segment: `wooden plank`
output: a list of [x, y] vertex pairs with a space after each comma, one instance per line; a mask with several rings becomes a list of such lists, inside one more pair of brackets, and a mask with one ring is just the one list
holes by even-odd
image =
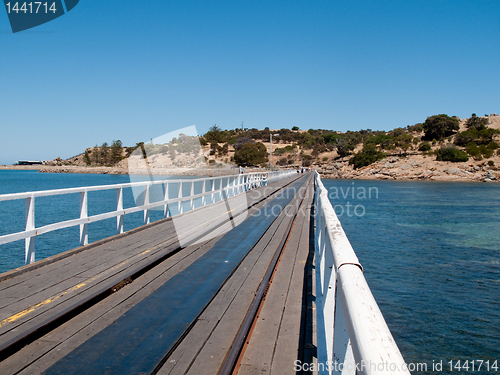
[[[79, 253], [71, 257], [65, 258], [59, 262], [55, 262], [13, 278], [0, 282], [0, 296], [3, 296], [7, 289], [12, 290], [13, 286], [39, 285], [44, 286], [46, 282], [50, 281], [51, 276], [57, 278], [59, 272], [63, 277], [65, 272], [68, 272], [68, 266], [74, 267], [79, 265], [83, 266], [97, 262], [96, 255], [107, 257], [112, 260], [117, 255], [108, 253], [111, 250], [120, 250], [120, 253], [127, 253], [131, 250], [136, 250], [145, 245], [155, 243], [156, 240], [154, 235], [158, 229], [162, 230], [161, 234], [165, 228], [146, 228], [143, 232], [138, 232], [133, 236], [129, 236], [125, 238], [120, 238], [115, 240]], [[175, 232], [173, 229], [173, 224], [169, 224], [170, 237], [175, 237]], [[69, 268], [69, 273], [73, 270]], [[74, 271], [78, 272], [78, 268]]]
[[[315, 206], [311, 204], [310, 223], [310, 245], [309, 252], [306, 264], [306, 284], [305, 292], [306, 296], [305, 307], [305, 315], [303, 319], [304, 328], [302, 332], [303, 336], [301, 343], [303, 346], [303, 363], [315, 364], [314, 368], [318, 368], [317, 350], [316, 319], [316, 287], [315, 262], [315, 247], [314, 243], [315, 223]], [[316, 374], [319, 372], [315, 371], [312, 373]]]
[[[284, 210], [286, 219], [282, 223], [279, 230], [268, 245], [262, 255], [259, 259], [260, 265], [254, 268], [255, 271], [247, 279], [221, 317], [220, 322], [211, 334], [200, 352], [189, 369], [188, 374], [207, 373], [217, 373], [243, 321], [257, 289], [263, 278], [278, 246], [287, 228], [292, 215]], [[292, 207], [287, 207], [293, 212], [296, 210]]]
[[[242, 365], [238, 373], [243, 374], [259, 373], [263, 372], [270, 373], [276, 344], [280, 330], [285, 306], [288, 296], [293, 270], [296, 264], [297, 253], [300, 247], [301, 237], [303, 234], [303, 227], [308, 225], [307, 216], [304, 215], [304, 210], [300, 210], [289, 237], [266, 297], [264, 301], [262, 309], [257, 319], [247, 347], [241, 360]], [[297, 327], [296, 334], [299, 335], [300, 327]], [[303, 205], [307, 204], [306, 200]], [[298, 344], [298, 337], [296, 341]]]
[[297, 257], [290, 280], [290, 284], [284, 309], [274, 353], [272, 364], [272, 374], [289, 374], [293, 367], [294, 361], [299, 360], [303, 361], [304, 357], [302, 352], [304, 348], [301, 340], [304, 334], [301, 330], [305, 330], [304, 323], [304, 316], [307, 311], [307, 304], [303, 303], [304, 293], [304, 283], [308, 281], [306, 276], [309, 271], [307, 262], [310, 248], [310, 206], [312, 202], [312, 195], [307, 201], [309, 209], [305, 213], [305, 219], [301, 234], [299, 246], [297, 250]]
[[[225, 315], [227, 320], [230, 315], [234, 314], [234, 311], [227, 311], [232, 304], [241, 308], [239, 325], [254, 296], [256, 290], [265, 273], [274, 252], [270, 251], [263, 255], [267, 249], [277, 246], [280, 240], [277, 231], [288, 223], [283, 220], [288, 217], [286, 209], [273, 224], [236, 271], [233, 275], [226, 283], [218, 294], [198, 319], [203, 321], [218, 322]], [[182, 344], [174, 351], [170, 357], [175, 361], [175, 366], [172, 366], [168, 360], [159, 373], [164, 374], [174, 373], [179, 374], [190, 368], [201, 350], [206, 346], [212, 345], [209, 340], [214, 329], [214, 325], [205, 328], [204, 335], [200, 337], [198, 332], [195, 341], [190, 340], [190, 334], [184, 339], [190, 344], [185, 346]], [[202, 373], [210, 373], [206, 368]], [[242, 303], [241, 299], [246, 300], [246, 304]]]
[[184, 374], [189, 368], [194, 357], [196, 357], [200, 349], [207, 338], [207, 333], [213, 330], [218, 323], [218, 319], [205, 320], [207, 319], [198, 319], [194, 326], [171, 355], [168, 358], [165, 364], [161, 367], [157, 373], [157, 375], [179, 374]]
[[152, 293], [165, 282], [204, 254], [216, 243], [217, 239], [213, 239], [209, 243], [201, 244], [187, 248], [168, 259], [161, 266], [153, 269], [119, 291], [57, 328], [0, 363], [0, 374], [5, 369], [15, 369], [19, 371], [26, 367], [26, 373], [35, 373], [43, 371], [90, 337], [110, 324], [120, 316]]
[[[22, 289], [19, 291], [20, 295], [28, 294], [28, 298], [22, 298], [14, 305], [8, 306], [9, 310], [13, 310], [15, 312], [22, 311], [22, 309], [30, 306], [65, 291], [81, 282], [82, 278], [92, 281], [92, 277], [98, 274], [99, 272], [88, 274], [83, 271], [76, 274], [73, 278], [67, 279], [62, 278], [63, 282], [41, 290], [37, 295], [29, 295], [26, 291]], [[121, 263], [116, 264], [112, 263], [110, 264], [106, 262], [106, 259], [101, 256], [96, 257], [99, 264], [98, 268], [106, 272], [101, 272], [101, 279], [106, 279], [107, 274], [116, 274], [120, 268], [125, 268], [117, 266], [121, 265], [129, 267], [135, 264], [141, 256], [139, 253], [124, 260], [120, 259]], [[146, 255], [151, 256], [164, 249], [159, 248]], [[78, 280], [73, 280], [73, 284], [70, 284], [75, 277]]]
[[[51, 317], [56, 317], [80, 305], [82, 301], [86, 301], [105, 291], [131, 275], [136, 270], [160, 257], [162, 254], [156, 254], [156, 258], [148, 257], [137, 257], [137, 261], [131, 261], [130, 267], [124, 268], [116, 267], [116, 269], [106, 269], [106, 271], [91, 279], [82, 279], [81, 283], [75, 287], [69, 287], [64, 291], [65, 295], [49, 293], [41, 293], [35, 297], [42, 297], [46, 298], [47, 303], [42, 305], [32, 313], [21, 317], [13, 322], [0, 328], [1, 335], [0, 338], [2, 344], [19, 336], [20, 330], [25, 331], [29, 331], [35, 329], [40, 325], [46, 324], [45, 322], [50, 321]], [[68, 281], [68, 285], [73, 285], [74, 279]], [[69, 286], [62, 282], [61, 286]], [[169, 252], [169, 249], [164, 250]]]

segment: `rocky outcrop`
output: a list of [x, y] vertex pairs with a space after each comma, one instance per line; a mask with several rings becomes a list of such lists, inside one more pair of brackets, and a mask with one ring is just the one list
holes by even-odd
[[413, 155], [404, 157], [388, 157], [369, 166], [355, 170], [347, 161], [337, 162], [331, 164], [317, 169], [320, 174], [325, 178], [369, 179], [398, 180], [436, 180], [451, 181], [455, 180], [462, 181], [477, 181], [496, 182], [500, 181], [500, 173], [496, 167], [490, 166], [486, 162], [481, 163], [467, 162], [461, 163], [441, 162], [425, 158], [419, 155]]

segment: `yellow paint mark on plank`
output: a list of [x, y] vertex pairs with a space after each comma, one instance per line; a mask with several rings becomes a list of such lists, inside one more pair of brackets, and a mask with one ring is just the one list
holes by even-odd
[[[19, 319], [31, 313], [36, 310], [57, 300], [69, 293], [77, 290], [96, 280], [102, 276], [98, 275], [85, 282], [78, 284], [55, 296], [49, 298], [32, 306], [17, 313], [1, 321], [0, 322], [0, 327], [4, 326], [5, 324], [14, 322]], [[121, 267], [128, 263], [129, 261], [137, 256], [141, 256], [151, 251], [154, 247], [144, 251], [129, 259], [109, 269], [109, 270], [113, 270]]]

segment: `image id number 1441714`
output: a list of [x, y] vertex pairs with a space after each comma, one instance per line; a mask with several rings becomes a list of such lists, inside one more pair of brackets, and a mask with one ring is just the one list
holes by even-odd
[[49, 3], [51, 2], [24, 2], [20, 7], [18, 2], [12, 3], [13, 5], [11, 7], [11, 2], [5, 3], [8, 13], [23, 13], [28, 14], [39, 13], [46, 13], [51, 12], [56, 13], [56, 6], [55, 2]]

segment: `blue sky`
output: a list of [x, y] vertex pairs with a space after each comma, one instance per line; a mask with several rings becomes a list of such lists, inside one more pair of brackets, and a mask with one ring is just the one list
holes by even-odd
[[0, 164], [10, 164], [19, 159], [41, 159], [66, 158], [81, 152], [87, 147], [119, 139], [127, 146], [194, 124], [202, 134], [214, 123], [223, 128], [247, 127], [276, 128], [298, 126], [302, 129], [320, 128], [344, 131], [364, 129], [385, 130], [425, 121], [427, 116], [440, 113], [465, 117], [500, 111], [499, 77], [500, 57], [500, 1], [311, 1], [170, 1], [164, 0], [130, 1], [115, 0], [97, 1], [82, 0], [71, 12], [51, 22], [29, 30], [12, 34], [5, 10], [0, 9], [0, 113], [1, 139]]

